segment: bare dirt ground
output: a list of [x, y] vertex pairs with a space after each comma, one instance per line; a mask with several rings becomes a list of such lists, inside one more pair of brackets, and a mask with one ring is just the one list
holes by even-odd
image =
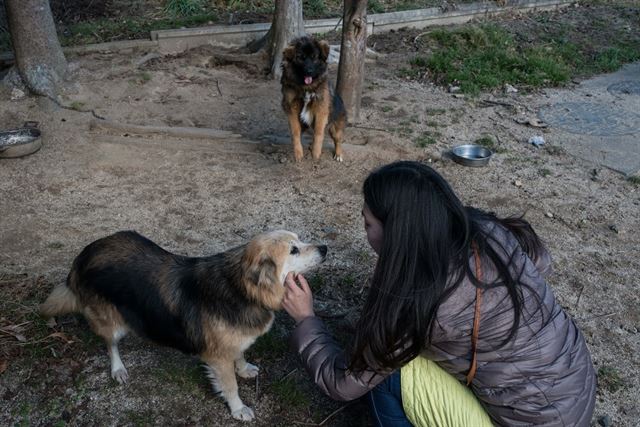
[[[544, 91], [528, 94], [484, 94], [474, 99], [453, 96], [441, 88], [398, 78], [396, 70], [409, 54], [388, 52], [377, 61], [368, 63], [361, 121], [348, 129], [344, 163], [333, 162], [328, 148], [319, 162], [292, 163], [287, 125], [280, 107], [279, 85], [234, 66], [212, 66], [210, 49], [200, 48], [177, 56], [158, 58], [136, 67], [135, 63], [148, 52], [106, 52], [70, 58], [76, 80], [65, 95], [66, 101], [117, 122], [145, 125], [192, 126], [229, 130], [243, 135], [242, 140], [185, 139], [90, 130], [91, 114], [61, 109], [44, 100], [31, 98], [12, 101], [7, 90], [0, 91], [0, 129], [15, 128], [27, 119], [40, 121], [44, 147], [36, 154], [20, 159], [0, 159], [0, 425], [236, 425], [221, 400], [210, 391], [196, 360], [129, 336], [120, 349], [132, 380], [125, 386], [116, 385], [109, 376], [109, 360], [103, 344], [91, 334], [84, 320], [70, 315], [49, 326], [34, 312], [53, 285], [64, 280], [72, 260], [87, 243], [117, 230], [136, 229], [173, 252], [195, 256], [214, 253], [238, 244], [262, 230], [284, 228], [329, 245], [329, 260], [311, 276], [317, 309], [342, 340], [347, 340], [376, 258], [366, 244], [360, 216], [362, 179], [375, 167], [399, 158], [427, 161], [449, 180], [464, 202], [505, 215], [525, 213], [554, 256], [555, 273], [549, 278], [557, 297], [583, 330], [599, 373], [600, 384], [594, 422], [606, 414], [616, 426], [636, 426], [640, 416], [637, 398], [640, 392], [640, 299], [638, 295], [640, 189], [617, 173], [569, 156], [554, 143], [555, 130], [543, 129], [547, 148], [535, 148], [525, 141], [540, 130], [517, 123], [514, 119], [533, 115], [545, 101]], [[240, 380], [240, 395], [257, 413], [256, 426], [326, 425], [339, 426], [369, 425], [365, 404], [358, 401], [346, 406], [321, 396], [285, 344], [293, 323], [281, 312], [272, 331], [250, 350], [247, 358], [263, 368], [257, 381]], [[498, 149], [488, 168], [464, 168], [442, 155], [456, 144], [471, 142], [483, 135], [493, 135]], [[414, 142], [422, 133], [438, 131], [437, 143], [419, 149]]]

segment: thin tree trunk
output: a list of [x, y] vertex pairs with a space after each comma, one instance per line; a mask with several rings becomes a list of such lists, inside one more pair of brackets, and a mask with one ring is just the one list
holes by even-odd
[[362, 84], [364, 77], [364, 68], [366, 51], [367, 29], [367, 0], [344, 0], [344, 9], [342, 39], [336, 91], [341, 97], [346, 109], [349, 122], [356, 122], [359, 118], [360, 107], [362, 92]]
[[276, 0], [274, 15], [271, 26], [267, 34], [261, 39], [249, 45], [249, 50], [256, 51], [265, 48], [269, 59], [269, 75], [274, 79], [279, 79], [281, 75], [282, 52], [290, 41], [305, 34], [303, 16], [303, 11], [302, 0]]
[[59, 88], [67, 72], [67, 63], [63, 53], [57, 36], [53, 18], [48, 0], [5, 0], [8, 23], [18, 72], [29, 89], [34, 93], [56, 99]]

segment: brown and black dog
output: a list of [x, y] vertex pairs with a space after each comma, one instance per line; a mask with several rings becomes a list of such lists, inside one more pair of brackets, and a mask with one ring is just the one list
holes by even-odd
[[327, 58], [331, 49], [326, 41], [318, 41], [308, 36], [303, 36], [292, 41], [283, 51], [282, 74], [281, 81], [283, 98], [282, 106], [288, 117], [295, 160], [300, 161], [303, 157], [303, 151], [301, 143], [301, 133], [308, 128], [313, 128], [312, 158], [316, 160], [320, 158], [326, 126], [335, 144], [334, 160], [342, 161], [342, 149], [341, 145], [346, 121], [346, 113], [342, 100], [329, 84], [327, 73]]
[[132, 330], [158, 344], [175, 348], [189, 354], [198, 355], [203, 362], [215, 390], [223, 396], [234, 418], [247, 421], [254, 419], [254, 412], [239, 398], [236, 377], [251, 378], [257, 376], [259, 368], [245, 361], [244, 353], [258, 337], [269, 330], [274, 320], [274, 310], [280, 309], [285, 292], [284, 281], [288, 272], [303, 272], [325, 260], [327, 246], [302, 243], [296, 234], [286, 231], [274, 231], [258, 235], [246, 244], [208, 257], [194, 258], [172, 254], [139, 234], [130, 231], [117, 233], [91, 243], [76, 257], [66, 282], [57, 286], [39, 309], [47, 317], [73, 312], [82, 313], [95, 333], [105, 339], [111, 361], [111, 375], [119, 383], [127, 382], [128, 374], [119, 354], [118, 341]]

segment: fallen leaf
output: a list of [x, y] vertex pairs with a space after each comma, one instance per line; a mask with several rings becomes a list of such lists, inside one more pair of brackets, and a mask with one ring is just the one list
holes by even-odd
[[541, 120], [536, 117], [518, 117], [513, 120], [519, 124], [528, 125], [534, 127], [541, 128], [545, 128], [549, 126]]
[[0, 331], [8, 335], [15, 337], [18, 341], [22, 342], [26, 342], [27, 340], [25, 336], [20, 333], [19, 334], [20, 327], [19, 329], [19, 325], [10, 325], [3, 328], [0, 328]]
[[8, 362], [5, 360], [0, 360], [0, 374], [4, 373], [6, 370], [8, 366]]
[[59, 338], [66, 342], [67, 343], [73, 343], [73, 340], [71, 339], [65, 334], [61, 332], [56, 332], [47, 336], [47, 338], [51, 338], [51, 337], [55, 338]]
[[542, 121], [537, 118], [533, 117], [534, 118], [530, 118], [529, 117], [528, 124], [533, 127], [546, 128], [548, 125]]

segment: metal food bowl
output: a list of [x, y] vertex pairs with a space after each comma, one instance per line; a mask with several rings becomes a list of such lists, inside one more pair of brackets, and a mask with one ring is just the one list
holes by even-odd
[[33, 153], [37, 151], [41, 148], [42, 144], [40, 139], [41, 133], [37, 126], [38, 122], [26, 122], [22, 128], [4, 131], [0, 131], [0, 158], [13, 158], [25, 156]]
[[466, 144], [454, 147], [451, 152], [453, 160], [462, 165], [473, 167], [482, 167], [487, 165], [493, 153], [487, 148], [480, 145], [472, 144]]

